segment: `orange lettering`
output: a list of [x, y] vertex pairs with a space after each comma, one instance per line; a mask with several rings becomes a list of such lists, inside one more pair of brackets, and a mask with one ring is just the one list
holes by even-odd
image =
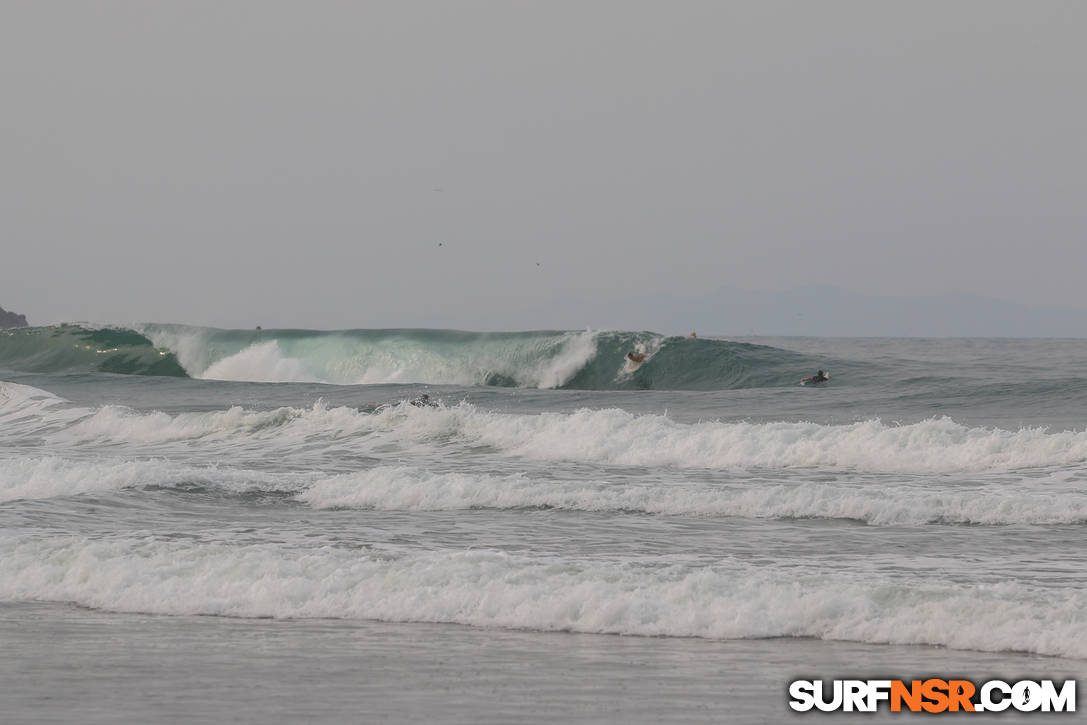
[[948, 680], [949, 704], [949, 710], [955, 712], [959, 711], [961, 705], [962, 710], [971, 712], [975, 709], [970, 699], [974, 694], [976, 688], [972, 682], [965, 680]]
[[921, 687], [921, 681], [917, 680], [913, 680], [910, 688], [906, 687], [905, 683], [900, 680], [892, 681], [889, 698], [891, 712], [897, 712], [901, 711], [903, 701], [905, 701], [908, 709], [913, 712], [919, 712], [922, 706]]
[[945, 694], [948, 689], [948, 682], [936, 678], [923, 681], [921, 690], [922, 694], [929, 702], [923, 702], [922, 707], [926, 712], [933, 713], [940, 713], [946, 711], [948, 707], [948, 696]]

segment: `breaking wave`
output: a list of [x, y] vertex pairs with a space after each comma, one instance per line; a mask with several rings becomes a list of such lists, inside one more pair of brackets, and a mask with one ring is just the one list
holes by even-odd
[[[5, 331], [0, 346], [0, 366], [24, 372], [103, 372], [257, 382], [309, 382], [339, 384], [414, 383], [540, 388], [693, 390], [793, 385], [814, 363], [799, 354], [766, 346], [720, 340], [667, 337], [648, 332], [539, 331], [490, 333], [408, 329], [327, 331], [304, 330], [229, 330], [178, 325], [145, 324], [135, 330], [120, 328], [91, 329], [70, 325]], [[632, 350], [647, 354], [647, 359], [636, 371], [627, 368], [625, 355]]]
[[46, 455], [3, 460], [0, 469], [0, 503], [18, 500], [36, 500], [112, 492], [128, 489], [164, 489], [209, 490], [232, 493], [295, 491], [300, 482], [314, 477], [278, 474], [219, 466], [193, 466], [176, 464], [164, 459], [125, 459], [71, 460], [56, 456]]
[[119, 405], [84, 409], [31, 386], [0, 382], [0, 420], [3, 437], [10, 441], [34, 439], [56, 447], [157, 446], [168, 452], [172, 443], [193, 454], [192, 442], [200, 441], [208, 452], [226, 448], [238, 455], [247, 452], [286, 460], [292, 454], [319, 456], [321, 451], [349, 444], [357, 456], [390, 446], [453, 445], [466, 449], [485, 445], [507, 457], [620, 466], [646, 466], [691, 469], [797, 469], [817, 467], [826, 470], [913, 474], [996, 472], [1083, 464], [1087, 459], [1087, 432], [1028, 427], [1016, 430], [964, 426], [945, 416], [904, 425], [888, 424], [876, 419], [836, 425], [807, 422], [678, 422], [665, 415], [638, 415], [619, 409], [584, 409], [569, 413], [514, 414], [486, 411], [466, 402], [450, 407], [418, 408], [407, 403], [383, 406], [371, 412], [349, 407], [329, 407], [319, 400], [311, 407], [254, 411], [235, 406], [224, 410], [170, 414], [159, 411], [136, 411]]
[[26, 372], [100, 372], [124, 374], [183, 377], [187, 374], [174, 353], [154, 345], [151, 340], [134, 330], [122, 328], [91, 328], [74, 325], [61, 325], [52, 327], [36, 327], [0, 330], [0, 367]]
[[[616, 409], [531, 414], [490, 412], [468, 404], [421, 409], [405, 403], [368, 410], [323, 405], [254, 410], [239, 407], [175, 413], [113, 406], [87, 407], [27, 385], [0, 383], [0, 508], [38, 523], [25, 530], [0, 528], [0, 602], [62, 601], [110, 611], [163, 614], [442, 622], [533, 630], [713, 638], [807, 637], [877, 643], [918, 644], [1087, 658], [1087, 593], [1063, 573], [1031, 583], [987, 574], [1006, 558], [1002, 548], [961, 563], [978, 577], [934, 576], [926, 558], [894, 566], [864, 557], [813, 558], [801, 551], [764, 560], [737, 553], [634, 550], [614, 558], [570, 547], [500, 551], [487, 547], [421, 549], [413, 540], [344, 541], [308, 524], [288, 532], [273, 518], [266, 532], [231, 539], [218, 528], [196, 529], [180, 539], [174, 527], [157, 527], [138, 514], [134, 531], [109, 525], [82, 535], [56, 526], [50, 512], [91, 509], [158, 512], [184, 499], [216, 511], [265, 493], [293, 519], [318, 518], [314, 510], [346, 509], [328, 519], [383, 518], [363, 511], [430, 511], [547, 509], [641, 516], [850, 519], [873, 526], [972, 525], [1059, 526], [1058, 537], [1074, 543], [1087, 520], [1087, 432], [968, 427], [944, 417], [898, 426], [871, 419], [850, 424], [678, 422], [662, 415], [635, 415]], [[81, 497], [94, 506], [66, 506], [59, 499]], [[579, 517], [550, 514], [546, 518], [580, 525]]]
[[133, 489], [213, 492], [222, 495], [272, 493], [289, 496], [316, 509], [360, 509], [390, 511], [426, 511], [547, 509], [679, 516], [784, 519], [813, 518], [853, 520], [875, 526], [942, 524], [997, 525], [1073, 525], [1087, 523], [1087, 502], [1082, 491], [1087, 478], [1082, 472], [1056, 471], [1033, 477], [1010, 476], [965, 484], [957, 479], [918, 482], [910, 479], [845, 481], [828, 483], [783, 479], [717, 479], [647, 484], [621, 480], [546, 480], [521, 474], [501, 475], [430, 471], [402, 466], [379, 466], [359, 471], [330, 475], [313, 472], [276, 473], [215, 465], [201, 466], [179, 465], [164, 459], [124, 459], [72, 460], [49, 455], [4, 460], [0, 470], [0, 502], [68, 497]]
[[885, 481], [832, 484], [806, 482], [786, 483], [748, 479], [742, 482], [700, 481], [683, 483], [633, 484], [623, 480], [601, 481], [545, 481], [520, 475], [496, 476], [461, 473], [432, 473], [404, 467], [380, 467], [369, 470], [323, 478], [309, 484], [296, 498], [318, 508], [350, 508], [388, 510], [432, 510], [550, 508], [559, 510], [622, 512], [686, 516], [760, 518], [826, 518], [851, 519], [874, 525], [914, 525], [934, 523], [979, 524], [1077, 524], [1087, 522], [1087, 504], [1082, 489], [1083, 480], [1062, 472], [1026, 483], [1021, 479], [965, 487], [956, 481], [934, 487], [930, 480], [924, 488], [899, 480], [891, 488]]
[[974, 584], [908, 579], [864, 572], [814, 570], [796, 565], [761, 566], [732, 559], [697, 567], [652, 559], [620, 563], [480, 551], [347, 550], [328, 546], [301, 548], [275, 543], [235, 545], [213, 542], [176, 542], [148, 536], [97, 540], [81, 537], [29, 538], [0, 535], [0, 601], [63, 601], [111, 611], [249, 617], [367, 619], [402, 622], [443, 622], [534, 630], [714, 638], [808, 637], [878, 643], [923, 644], [987, 651], [1018, 651], [1087, 658], [1087, 604], [1083, 590], [1041, 588], [1016, 583]]

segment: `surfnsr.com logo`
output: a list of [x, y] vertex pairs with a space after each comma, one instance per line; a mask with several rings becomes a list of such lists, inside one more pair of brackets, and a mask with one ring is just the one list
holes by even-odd
[[827, 682], [820, 680], [796, 680], [789, 684], [789, 705], [794, 711], [805, 712], [811, 711], [874, 712], [885, 706], [892, 712], [917, 712], [934, 713], [957, 712], [999, 712], [1011, 709], [1020, 712], [1076, 712], [1076, 680], [1067, 680], [1058, 686], [1053, 680], [1021, 680], [1013, 683], [997, 680], [975, 683], [968, 680], [930, 678], [923, 680], [835, 680]]

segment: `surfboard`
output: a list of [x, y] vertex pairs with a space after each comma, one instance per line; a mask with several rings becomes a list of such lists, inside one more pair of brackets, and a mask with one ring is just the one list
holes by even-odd
[[641, 360], [635, 361], [624, 355], [623, 365], [620, 370], [619, 374], [625, 376], [630, 375], [640, 369], [644, 364], [648, 363], [658, 350], [658, 347], [652, 344], [639, 343], [633, 347], [631, 351], [637, 355], [643, 356]]

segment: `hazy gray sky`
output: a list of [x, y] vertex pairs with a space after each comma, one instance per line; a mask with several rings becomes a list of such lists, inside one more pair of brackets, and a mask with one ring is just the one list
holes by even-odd
[[919, 295], [964, 291], [1030, 304], [1087, 307], [1087, 2], [604, 2], [591, 0], [534, 2], [146, 2], [7, 2], [0, 25], [0, 233], [0, 304], [40, 322], [76, 319], [322, 327], [444, 325], [481, 329], [594, 325], [593, 303], [639, 293], [704, 294], [722, 285], [773, 290], [820, 282], [868, 294]]

